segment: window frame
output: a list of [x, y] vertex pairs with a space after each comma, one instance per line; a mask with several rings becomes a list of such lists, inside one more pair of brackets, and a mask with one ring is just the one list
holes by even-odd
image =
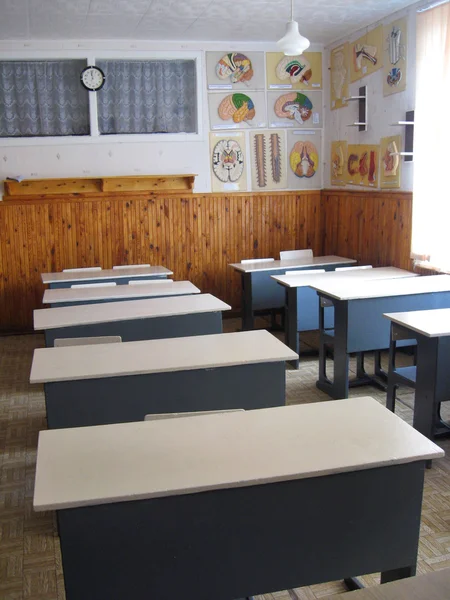
[[126, 143], [167, 143], [184, 141], [197, 142], [204, 141], [204, 122], [202, 109], [204, 104], [203, 85], [203, 53], [199, 51], [126, 51], [73, 51], [0, 51], [0, 60], [23, 60], [60, 60], [81, 59], [86, 61], [86, 65], [95, 65], [97, 60], [194, 60], [196, 69], [197, 104], [196, 108], [197, 120], [197, 133], [166, 133], [144, 134], [115, 134], [101, 135], [98, 128], [98, 117], [96, 92], [89, 92], [89, 108], [90, 134], [79, 136], [6, 137], [0, 138], [0, 146], [8, 147], [97, 144]]

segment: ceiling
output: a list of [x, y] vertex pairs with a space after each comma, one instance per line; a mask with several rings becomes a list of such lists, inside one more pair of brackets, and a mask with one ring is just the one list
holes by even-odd
[[[0, 0], [0, 40], [35, 39], [58, 40], [82, 39], [86, 40], [111, 39], [199, 41], [275, 41], [284, 35], [285, 25], [290, 16], [290, 0], [248, 0], [232, 3], [222, 0]], [[409, 0], [333, 0], [295, 0], [295, 18], [300, 24], [300, 31], [313, 42], [326, 44], [370, 24], [404, 7], [414, 3]]]

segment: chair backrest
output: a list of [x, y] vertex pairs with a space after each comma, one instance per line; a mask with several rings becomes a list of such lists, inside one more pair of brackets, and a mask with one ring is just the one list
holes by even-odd
[[147, 268], [151, 266], [150, 264], [138, 264], [136, 265], [123, 265], [113, 266], [113, 270], [129, 269], [142, 268]]
[[65, 347], [69, 346], [90, 345], [99, 344], [114, 343], [118, 343], [122, 342], [121, 336], [103, 336], [99, 337], [91, 337], [69, 338], [62, 338], [54, 340], [54, 347]]
[[280, 251], [280, 260], [289, 260], [307, 258], [313, 258], [313, 251], [310, 249], [304, 249], [300, 250]]
[[372, 265], [365, 265], [363, 266], [359, 266], [345, 267], [341, 267], [334, 269], [337, 271], [347, 271], [360, 270], [371, 269], [373, 268]]
[[84, 268], [77, 268], [63, 269], [62, 273], [63, 272], [75, 272], [94, 271], [100, 271], [103, 269], [100, 267], [88, 267]]
[[74, 284], [69, 287], [76, 289], [83, 288], [98, 288], [109, 287], [113, 287], [117, 285], [116, 282], [105, 282], [103, 283], [99, 283], [79, 284]]
[[174, 283], [172, 279], [141, 279], [137, 280], [130, 280], [127, 284], [133, 286], [140, 285], [150, 285], [165, 284], [169, 284]]
[[167, 419], [185, 417], [191, 417], [203, 415], [215, 414], [237, 412], [243, 412], [245, 409], [228, 409], [224, 410], [200, 411], [195, 412], [173, 413], [149, 414], [145, 415], [144, 420], [149, 421]]
[[241, 261], [241, 264], [254, 263], [275, 262], [273, 261], [276, 259], [272, 258], [263, 258], [259, 259], [245, 259]]
[[285, 272], [285, 276], [289, 276], [293, 275], [293, 276], [317, 274], [322, 274], [326, 272], [325, 269], [315, 269], [313, 270], [290, 270]]

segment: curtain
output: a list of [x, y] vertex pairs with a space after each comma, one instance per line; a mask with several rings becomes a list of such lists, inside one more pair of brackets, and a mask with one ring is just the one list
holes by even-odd
[[450, 126], [449, 111], [450, 87], [450, 4], [448, 3], [417, 15], [417, 73], [414, 139], [414, 180], [412, 257], [418, 261], [425, 261], [432, 266], [445, 270], [450, 270], [450, 205], [449, 182], [446, 175], [450, 172], [449, 154]]
[[66, 61], [0, 61], [0, 137], [51, 136], [89, 135], [89, 108], [88, 93], [80, 83], [80, 73], [86, 65], [86, 61], [68, 60]]
[[196, 68], [194, 60], [160, 60], [158, 61], [97, 61], [97, 65], [102, 69], [106, 77], [105, 86], [97, 93], [99, 130], [101, 134], [127, 134], [197, 132]]

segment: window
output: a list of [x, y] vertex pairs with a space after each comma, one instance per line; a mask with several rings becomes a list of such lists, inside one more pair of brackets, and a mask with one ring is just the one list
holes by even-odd
[[448, 117], [448, 104], [450, 92], [450, 4], [447, 3], [417, 14], [417, 69], [416, 102], [414, 134], [414, 163], [413, 227], [412, 258], [425, 266], [430, 266], [441, 270], [450, 271], [450, 246], [449, 242], [450, 204], [447, 184], [445, 175], [448, 171], [448, 141], [450, 137], [450, 121]]
[[196, 66], [194, 60], [174, 60], [118, 61], [102, 60], [95, 63], [104, 71], [106, 78], [105, 85], [97, 94], [99, 132], [104, 134], [192, 133], [197, 133]]
[[84, 136], [89, 134], [89, 104], [88, 93], [80, 84], [80, 72], [87, 63], [82, 60], [59, 60], [57, 61], [0, 61], [0, 137]]

